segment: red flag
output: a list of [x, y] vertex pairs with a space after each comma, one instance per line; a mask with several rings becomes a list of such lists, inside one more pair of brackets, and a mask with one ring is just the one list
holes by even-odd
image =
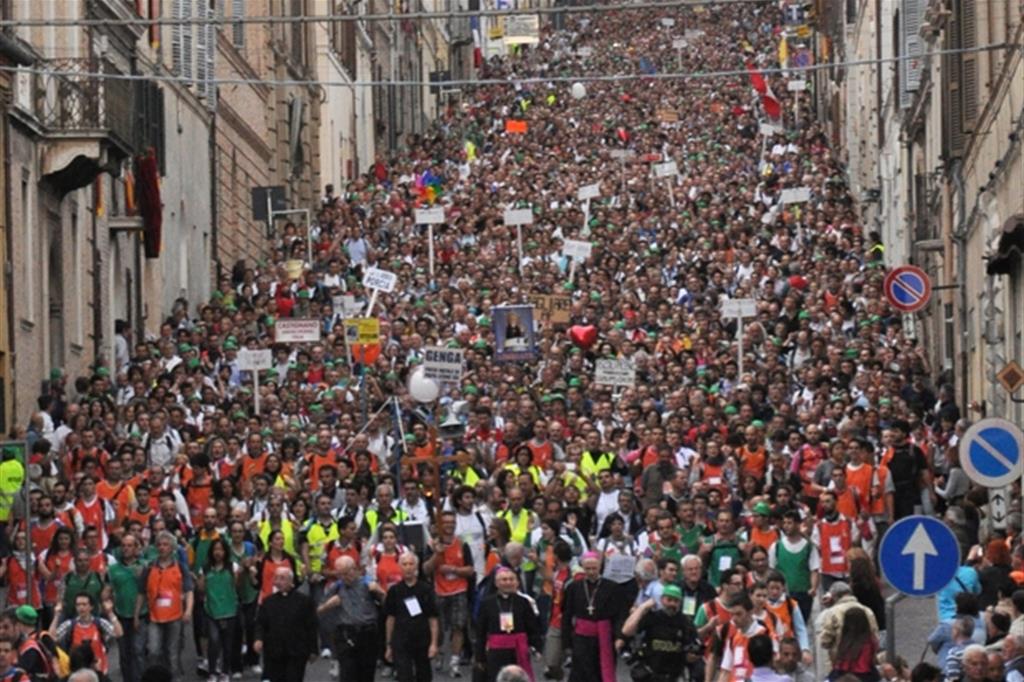
[[752, 62], [747, 62], [746, 66], [752, 86], [759, 94], [764, 95], [767, 93], [768, 89], [766, 82], [760, 71], [756, 68]]
[[771, 89], [767, 87], [767, 92], [762, 95], [762, 104], [766, 115], [771, 119], [780, 119], [782, 114], [781, 104]]

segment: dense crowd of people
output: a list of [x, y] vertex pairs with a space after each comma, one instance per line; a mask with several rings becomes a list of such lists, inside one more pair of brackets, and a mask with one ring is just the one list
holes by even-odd
[[[331, 657], [339, 680], [426, 682], [436, 670], [477, 680], [706, 680], [1020, 680], [1024, 671], [1024, 573], [1018, 510], [1001, 529], [958, 464], [957, 444], [968, 425], [950, 382], [881, 294], [885, 246], [859, 222], [837, 150], [806, 100], [801, 107], [779, 72], [779, 41], [793, 29], [785, 1], [571, 14], [534, 44], [482, 64], [482, 75], [506, 82], [463, 90], [428, 134], [405, 136], [401, 153], [379, 159], [338, 193], [328, 186], [309, 233], [289, 224], [266, 263], [242, 263], [220, 276], [213, 298], [194, 311], [181, 300], [152, 337], [130, 339], [129, 325], [119, 324], [115, 365], [73, 378], [55, 369], [26, 430], [29, 525], [14, 452], [0, 465], [6, 610], [0, 617], [0, 679], [55, 679], [77, 669], [105, 677], [116, 655], [119, 679], [134, 682], [182, 670], [183, 641], [193, 638], [201, 673], [218, 682], [250, 673], [273, 682], [300, 680], [311, 657]], [[881, 652], [887, 622], [875, 552], [888, 525], [915, 512], [941, 516], [961, 541], [964, 566], [938, 598], [932, 661], [913, 668]], [[459, 381], [435, 382], [419, 374], [428, 347], [463, 351], [465, 366]], [[320, 321], [320, 342], [279, 343], [274, 326], [290, 317]], [[508, 362], [509, 305], [533, 305], [533, 325]], [[356, 354], [344, 318], [378, 317], [380, 341]], [[631, 361], [636, 380], [612, 386], [596, 382], [595, 365], [605, 359]], [[755, 299], [757, 313], [742, 325], [720, 313], [724, 299]], [[397, 274], [395, 290], [370, 292], [362, 282], [370, 266]], [[256, 374], [241, 366], [240, 353], [270, 348], [273, 366]], [[566, 239], [592, 243], [591, 257], [575, 265], [561, 254]], [[415, 210], [443, 207], [445, 224], [417, 225]], [[782, 104], [783, 120], [772, 122], [760, 78]], [[533, 224], [505, 226], [506, 209], [530, 209]], [[679, 175], [654, 179], [651, 164], [676, 161]], [[810, 200], [783, 204], [783, 191], [807, 187]], [[573, 83], [561, 78], [586, 73], [621, 78]], [[417, 380], [438, 391], [433, 401], [409, 389]], [[579, 201], [579, 188], [596, 184], [599, 196]]]

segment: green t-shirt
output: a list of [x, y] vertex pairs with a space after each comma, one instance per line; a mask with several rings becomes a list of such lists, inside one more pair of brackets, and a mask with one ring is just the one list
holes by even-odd
[[[112, 564], [108, 570], [108, 580], [112, 588], [113, 593], [115, 613], [121, 618], [133, 618], [136, 599], [142, 588], [139, 581], [146, 564], [139, 560], [136, 560], [130, 564], [120, 563]], [[146, 614], [148, 610], [147, 600], [143, 600], [140, 614]]]
[[100, 609], [100, 597], [103, 587], [103, 580], [97, 572], [89, 571], [84, 577], [73, 571], [65, 576], [65, 586], [63, 602], [64, 614], [75, 614], [75, 599], [81, 594], [86, 594], [91, 598], [94, 610]]
[[238, 613], [239, 601], [235, 579], [234, 564], [225, 567], [211, 570], [204, 569], [203, 574], [205, 578], [204, 608], [207, 615], [211, 618], [216, 620], [234, 617]]
[[215, 529], [211, 535], [207, 536], [201, 531], [191, 539], [191, 545], [193, 552], [193, 562], [191, 567], [194, 573], [198, 573], [200, 569], [205, 567], [207, 562], [209, 550], [214, 541], [221, 536]]
[[678, 565], [682, 558], [686, 553], [686, 549], [683, 545], [678, 543], [671, 545], [664, 545], [658, 542], [651, 545], [650, 551], [653, 555], [660, 548], [660, 558], [673, 561]]
[[[252, 581], [249, 576], [244, 576], [238, 589], [238, 593], [239, 599], [242, 604], [249, 604], [253, 602], [257, 599], [259, 592], [256, 585]], [[243, 544], [242, 551], [237, 551], [233, 546], [229, 544], [232, 561], [240, 565], [245, 557], [255, 557], [255, 548], [252, 543], [245, 541]]]
[[692, 528], [686, 529], [680, 526], [677, 527], [677, 532], [680, 538], [681, 543], [686, 547], [688, 553], [694, 554], [698, 553], [702, 539], [705, 535], [706, 531], [705, 527], [699, 524], [695, 524]]

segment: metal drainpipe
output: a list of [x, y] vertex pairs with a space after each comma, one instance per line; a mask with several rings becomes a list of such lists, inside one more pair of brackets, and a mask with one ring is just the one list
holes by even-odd
[[[6, 307], [7, 337], [8, 350], [5, 375], [8, 381], [7, 395], [11, 396], [11, 400], [7, 401], [5, 396], [1, 396], [5, 401], [4, 412], [0, 417], [5, 427], [10, 427], [5, 416], [9, 413], [12, 417], [11, 422], [16, 422], [17, 418], [14, 405], [16, 386], [14, 367], [16, 345], [15, 316], [11, 292], [14, 278], [13, 241], [13, 212], [12, 205], [14, 185], [11, 176], [12, 158], [11, 125], [6, 114], [0, 123], [4, 128], [4, 187], [0, 189], [4, 193], [5, 251], [6, 261], [3, 265], [5, 286], [3, 292], [5, 299], [3, 303]], [[22, 207], [23, 215], [26, 207]]]
[[209, 143], [210, 184], [210, 214], [211, 218], [210, 231], [211, 260], [215, 266], [215, 280], [213, 286], [214, 290], [218, 289], [221, 272], [221, 268], [218, 249], [218, 239], [219, 229], [218, 225], [217, 162], [217, 148], [216, 129], [217, 119], [216, 106], [211, 112]]
[[[93, 316], [94, 356], [94, 366], [99, 367], [104, 356], [105, 346], [103, 328], [102, 261], [99, 243], [99, 223], [95, 206], [91, 209], [92, 219], [92, 256]], [[116, 375], [114, 358], [111, 356], [109, 368], [112, 376]], [[101, 173], [98, 177], [103, 178], [106, 173]], [[108, 231], [108, 253], [109, 249], [109, 229]], [[111, 312], [113, 308], [112, 297], [111, 299]], [[110, 174], [111, 184], [114, 176]]]
[[968, 405], [969, 389], [969, 378], [967, 345], [968, 341], [968, 307], [966, 245], [967, 238], [966, 229], [967, 225], [965, 189], [962, 161], [955, 159], [953, 167], [953, 179], [956, 187], [957, 197], [957, 226], [951, 235], [957, 249], [956, 258], [959, 306], [960, 344], [961, 406], [966, 415]]

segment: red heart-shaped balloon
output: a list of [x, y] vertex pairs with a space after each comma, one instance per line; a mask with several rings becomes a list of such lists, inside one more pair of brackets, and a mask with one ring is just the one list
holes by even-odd
[[571, 327], [568, 332], [569, 337], [573, 344], [585, 350], [589, 349], [596, 343], [598, 336], [598, 331], [596, 327], [592, 325], [577, 325]]

